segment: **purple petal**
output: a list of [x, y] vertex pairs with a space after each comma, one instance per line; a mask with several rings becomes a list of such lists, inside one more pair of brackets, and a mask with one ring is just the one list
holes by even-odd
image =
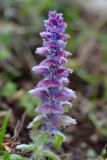
[[65, 42], [62, 40], [58, 40], [58, 44], [60, 48], [62, 48], [66, 47], [67, 42]]
[[48, 97], [49, 96], [46, 90], [47, 89], [41, 88], [36, 88], [31, 90], [28, 92], [32, 95], [39, 97]]
[[45, 88], [51, 87], [55, 87], [60, 86], [60, 82], [55, 80], [41, 80], [43, 81], [39, 82], [38, 86], [41, 87], [47, 87]]
[[41, 47], [37, 48], [35, 53], [42, 55], [48, 55], [50, 52], [48, 48], [46, 47]]
[[67, 63], [68, 62], [67, 58], [62, 57], [60, 58], [61, 64]]
[[51, 33], [49, 32], [41, 32], [40, 35], [41, 37], [46, 38], [51, 38]]
[[72, 70], [71, 69], [63, 68], [61, 69], [59, 69], [55, 74], [56, 76], [61, 77], [62, 76], [67, 77]]
[[55, 74], [55, 76], [61, 77], [62, 76], [67, 76], [68, 74], [67, 75], [67, 70], [65, 69], [59, 69]]
[[43, 61], [39, 64], [41, 65], [54, 66], [59, 66], [60, 64], [56, 61], [47, 59]]
[[62, 93], [70, 98], [76, 98], [76, 96], [75, 92], [71, 89], [64, 87], [64, 90], [63, 88]]
[[65, 50], [61, 51], [60, 55], [61, 53], [61, 55], [66, 57], [71, 55], [73, 54], [67, 51], [63, 51]]
[[68, 34], [60, 34], [60, 39], [64, 40], [70, 38], [70, 35]]
[[65, 126], [73, 124], [76, 124], [76, 120], [70, 117], [65, 115], [61, 115], [59, 119], [59, 121], [62, 125], [62, 126], [66, 127]]
[[55, 127], [60, 128], [62, 125], [64, 127], [72, 124], [76, 124], [76, 120], [68, 116], [64, 115], [60, 115], [57, 119], [56, 117], [56, 120], [52, 121], [52, 122], [54, 126]]
[[65, 23], [61, 23], [59, 26], [59, 30], [60, 32], [64, 32], [67, 26], [67, 24]]
[[38, 65], [40, 66], [35, 66], [31, 69], [35, 72], [38, 73], [45, 75], [43, 74], [48, 74], [49, 72], [48, 67], [46, 66], [42, 66]]
[[38, 112], [42, 112], [46, 114], [54, 112], [52, 113], [58, 113], [63, 112], [63, 108], [59, 107], [60, 106], [56, 106], [49, 104], [44, 104], [44, 105], [37, 107], [36, 110]]
[[44, 40], [43, 42], [43, 46], [50, 47], [58, 48], [59, 46], [57, 43], [52, 41], [53, 42], [47, 41]]
[[60, 80], [60, 82], [64, 84], [68, 84], [69, 83], [69, 79], [65, 77], [62, 77]]
[[69, 89], [65, 87], [65, 88], [60, 91], [60, 93], [56, 96], [56, 100], [57, 99], [61, 101], [67, 101], [73, 98], [76, 98], [76, 96], [75, 92], [71, 89]]

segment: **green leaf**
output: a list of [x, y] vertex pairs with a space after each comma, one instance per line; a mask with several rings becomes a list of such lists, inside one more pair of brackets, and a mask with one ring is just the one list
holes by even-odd
[[10, 112], [8, 112], [5, 118], [2, 126], [0, 132], [0, 147], [2, 145], [4, 136], [5, 134], [8, 123], [10, 116]]
[[43, 152], [42, 150], [42, 154], [44, 157], [48, 157], [53, 160], [60, 160], [60, 158], [54, 153], [48, 150], [44, 150]]
[[6, 96], [7, 97], [11, 96], [16, 92], [16, 88], [17, 88], [16, 84], [12, 82], [8, 82], [4, 87], [2, 91], [1, 92], [1, 96]]
[[49, 136], [47, 135], [39, 135], [41, 136], [37, 136], [37, 139], [36, 137], [35, 142], [36, 146], [39, 146], [49, 141]]
[[89, 118], [96, 127], [98, 130], [100, 128], [99, 125], [96, 115], [94, 113], [90, 113], [89, 116]]
[[71, 9], [71, 5], [70, 7], [65, 8], [65, 14], [66, 18], [67, 18], [71, 21], [72, 19], [73, 22], [78, 20], [80, 18], [79, 15], [79, 10], [73, 6]]
[[64, 105], [64, 112], [68, 112], [70, 107], [69, 107], [66, 105]]
[[54, 146], [56, 147], [60, 147], [62, 143], [65, 139], [65, 136], [60, 132], [55, 132], [56, 134], [56, 138], [54, 142]]
[[100, 133], [101, 134], [104, 136], [107, 136], [107, 126], [105, 127], [100, 126], [99, 121], [94, 113], [90, 113], [89, 116], [89, 118], [95, 126]]
[[3, 160], [10, 160], [9, 155], [9, 153], [8, 152], [4, 152], [3, 156]]
[[20, 149], [24, 150], [29, 151], [37, 151], [38, 150], [38, 146], [39, 147], [45, 143], [47, 143], [49, 139], [49, 136], [47, 135], [41, 135], [37, 136], [37, 134], [34, 138], [33, 136], [34, 144], [22, 144], [17, 146], [16, 149], [22, 150]]
[[105, 157], [107, 153], [107, 143], [104, 148], [103, 148], [99, 157], [98, 156], [98, 160], [104, 160]]
[[94, 85], [98, 84], [99, 80], [100, 82], [101, 77], [99, 76], [95, 76], [90, 74], [83, 70], [80, 70], [79, 68], [79, 70], [75, 72], [77, 76], [78, 76], [85, 81], [90, 84]]
[[10, 33], [4, 34], [3, 32], [3, 35], [0, 31], [0, 44], [4, 45], [8, 45], [12, 43], [12, 35]]
[[28, 128], [32, 128], [35, 127], [40, 126], [41, 122], [42, 121], [31, 121], [33, 122], [29, 123]]
[[23, 157], [17, 154], [11, 154], [10, 156], [10, 160], [23, 160]]
[[103, 98], [106, 103], [107, 101], [107, 75], [104, 79], [104, 93]]
[[3, 48], [5, 49], [1, 49], [0, 52], [0, 60], [1, 60], [5, 59], [9, 57], [10, 53], [7, 49]]
[[105, 127], [101, 127], [99, 130], [102, 135], [107, 137], [107, 124]]
[[32, 151], [36, 151], [37, 150], [37, 146], [34, 144], [20, 144], [22, 145], [17, 145], [16, 149], [20, 150], [23, 149], [21, 150]]

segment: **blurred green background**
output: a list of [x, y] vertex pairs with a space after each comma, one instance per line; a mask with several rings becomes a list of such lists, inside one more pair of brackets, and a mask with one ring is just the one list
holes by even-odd
[[[107, 2], [103, 0], [86, 0], [88, 1], [80, 0], [16, 0], [0, 0], [0, 91], [0, 125], [2, 124], [2, 120], [8, 110], [12, 109], [12, 114], [7, 131], [12, 135], [17, 121], [21, 117], [23, 112], [26, 110], [27, 114], [25, 127], [34, 115], [34, 108], [41, 103], [38, 99], [27, 94], [27, 91], [34, 87], [41, 78], [39, 75], [35, 75], [31, 70], [31, 67], [39, 63], [44, 58], [35, 54], [35, 50], [37, 47], [42, 45], [42, 41], [38, 33], [44, 30], [43, 24], [43, 20], [48, 18], [48, 10], [55, 10], [64, 14], [64, 19], [68, 26], [66, 33], [69, 33], [71, 37], [67, 42], [69, 43], [65, 49], [73, 53], [73, 56], [69, 57], [69, 62], [66, 66], [74, 69], [74, 73], [70, 77], [70, 82], [69, 87], [75, 90], [78, 98], [73, 103], [73, 109], [68, 113], [72, 116], [77, 119], [77, 125], [67, 127], [64, 131], [68, 138], [67, 142], [63, 144], [62, 150], [62, 154], [65, 154], [66, 159], [70, 157], [74, 160], [93, 160], [100, 154], [102, 149], [107, 142]], [[27, 129], [25, 129], [24, 137], [19, 135], [25, 143], [28, 135]]]

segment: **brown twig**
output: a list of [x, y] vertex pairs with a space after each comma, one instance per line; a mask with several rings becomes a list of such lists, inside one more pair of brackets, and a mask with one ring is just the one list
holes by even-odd
[[14, 130], [14, 134], [12, 138], [10, 139], [16, 139], [19, 135], [23, 127], [25, 118], [26, 116], [26, 112], [24, 112], [20, 121], [19, 119]]

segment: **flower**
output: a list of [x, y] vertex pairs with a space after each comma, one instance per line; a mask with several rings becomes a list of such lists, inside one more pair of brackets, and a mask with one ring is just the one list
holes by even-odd
[[29, 93], [40, 98], [42, 100], [43, 104], [35, 109], [36, 112], [39, 112], [39, 115], [35, 117], [33, 121], [30, 123], [30, 127], [32, 127], [34, 122], [39, 121], [41, 121], [41, 125], [44, 132], [52, 134], [59, 130], [60, 132], [60, 127], [72, 124], [76, 124], [76, 120], [72, 118], [64, 115], [64, 106], [68, 106], [69, 109], [72, 105], [69, 101], [76, 97], [75, 91], [64, 86], [69, 83], [69, 81], [68, 77], [71, 72], [72, 74], [72, 70], [64, 67], [64, 64], [68, 62], [67, 57], [68, 56], [72, 54], [64, 49], [68, 43], [64, 41], [68, 38], [70, 38], [69, 34], [64, 33], [67, 26], [67, 25], [63, 20], [63, 15], [62, 13], [58, 13], [55, 11], [49, 11], [49, 16], [48, 20], [45, 20], [44, 23], [45, 31], [41, 32], [40, 35], [43, 39], [43, 46], [36, 49], [36, 53], [40, 55], [42, 55], [46, 57], [46, 59], [41, 62], [38, 66], [35, 66], [31, 69], [35, 72], [41, 74], [44, 78], [37, 84], [36, 88], [33, 89], [29, 91]]

